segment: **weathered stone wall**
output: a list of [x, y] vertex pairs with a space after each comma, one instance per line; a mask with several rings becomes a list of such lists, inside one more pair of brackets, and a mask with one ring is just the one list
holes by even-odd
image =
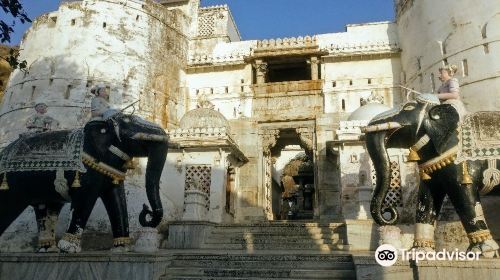
[[[0, 105], [1, 105], [4, 92], [5, 88], [6, 88], [9, 77], [12, 70], [9, 64], [6, 60], [2, 59], [0, 59]], [[0, 57], [3, 58], [7, 58], [10, 54], [11, 47], [4, 45], [0, 45]]]
[[413, 0], [405, 1], [396, 1], [398, 9], [397, 23], [402, 51], [402, 82], [410, 87], [423, 92], [437, 91], [441, 83], [438, 79], [438, 69], [446, 63], [458, 65], [459, 70], [456, 75], [461, 85], [461, 95], [468, 111], [495, 110], [500, 109], [500, 28], [500, 2], [493, 0], [481, 1], [481, 5], [475, 5], [466, 0], [447, 0], [443, 1], [421, 0], [417, 1]]
[[111, 87], [110, 103], [120, 108], [139, 99], [138, 113], [149, 119], [155, 120], [165, 126], [170, 121], [175, 123], [177, 116], [174, 109], [169, 116], [166, 108], [174, 108], [184, 100], [179, 98], [177, 90], [180, 78], [180, 73], [186, 61], [187, 51], [187, 41], [186, 34], [189, 22], [185, 21], [179, 10], [170, 11], [160, 5], [150, 1], [105, 1], [87, 0], [83, 1], [63, 3], [57, 11], [43, 15], [37, 18], [30, 29], [25, 33], [21, 46], [20, 59], [28, 62], [28, 72], [14, 71], [6, 91], [5, 101], [0, 112], [0, 127], [1, 133], [0, 146], [6, 144], [24, 130], [24, 120], [33, 113], [32, 106], [41, 99], [49, 105], [49, 113], [58, 118], [64, 128], [80, 126], [89, 118], [90, 90], [95, 84], [103, 83]]

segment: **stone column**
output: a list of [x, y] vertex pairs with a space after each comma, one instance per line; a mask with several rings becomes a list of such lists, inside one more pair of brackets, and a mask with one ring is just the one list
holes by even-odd
[[262, 154], [263, 184], [263, 205], [265, 214], [268, 220], [273, 219], [272, 206], [272, 173], [272, 165], [271, 148], [275, 146], [279, 137], [279, 129], [264, 129], [259, 133], [261, 137], [262, 143]]
[[308, 59], [308, 63], [310, 64], [311, 70], [311, 80], [316, 80], [320, 79], [319, 74], [319, 65], [320, 61], [319, 61], [318, 57], [311, 57], [309, 61]]
[[255, 62], [254, 66], [256, 70], [256, 83], [258, 84], [262, 84], [266, 83], [266, 79], [268, 70], [268, 64], [262, 60], [261, 59], [257, 59]]

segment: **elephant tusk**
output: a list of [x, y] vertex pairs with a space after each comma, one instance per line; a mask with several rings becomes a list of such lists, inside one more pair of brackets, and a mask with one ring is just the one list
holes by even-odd
[[402, 125], [396, 122], [389, 122], [385, 123], [373, 125], [371, 125], [364, 127], [362, 127], [361, 130], [363, 133], [367, 133], [374, 132], [389, 130], [399, 128], [403, 127], [402, 126]]
[[82, 161], [90, 167], [100, 173], [113, 179], [113, 184], [117, 185], [120, 181], [124, 181], [125, 179], [126, 174], [102, 162], [97, 162], [97, 160], [88, 154], [84, 152], [82, 154]]
[[141, 133], [135, 133], [131, 138], [135, 140], [153, 141], [160, 142], [168, 142], [169, 138], [169, 136], [167, 135], [160, 135]]

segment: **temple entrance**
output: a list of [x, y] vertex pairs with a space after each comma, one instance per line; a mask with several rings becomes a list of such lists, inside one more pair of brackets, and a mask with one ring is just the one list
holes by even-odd
[[262, 156], [263, 170], [263, 192], [264, 196], [263, 201], [265, 208], [266, 215], [269, 220], [310, 220], [314, 218], [317, 207], [317, 201], [315, 193], [315, 168], [313, 154], [313, 132], [312, 127], [290, 128], [282, 128], [276, 129], [269, 129], [263, 130], [262, 136], [264, 147]]

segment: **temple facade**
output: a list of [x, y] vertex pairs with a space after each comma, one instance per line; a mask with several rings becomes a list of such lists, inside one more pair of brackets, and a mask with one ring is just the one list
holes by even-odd
[[[435, 92], [439, 86], [438, 68], [447, 63], [458, 64], [464, 102], [470, 111], [492, 110], [500, 108], [500, 30], [491, 27], [499, 24], [500, 4], [494, 0], [472, 7], [464, 1], [395, 0], [396, 21], [346, 25], [345, 32], [260, 40], [242, 40], [228, 6], [200, 7], [200, 0], [125, 1], [113, 0], [62, 1], [58, 10], [38, 17], [22, 39], [20, 59], [28, 61], [28, 71], [13, 71], [6, 89], [0, 111], [0, 149], [25, 132], [24, 122], [33, 114], [33, 106], [41, 100], [48, 105], [48, 114], [58, 120], [61, 128], [69, 129], [83, 126], [90, 116], [91, 87], [102, 83], [110, 88], [110, 103], [118, 109], [137, 101], [136, 105], [125, 110], [162, 125], [179, 148], [169, 152], [160, 190], [166, 212], [164, 222], [203, 221], [214, 223], [239, 223], [276, 220], [296, 220], [326, 222], [345, 222], [356, 231], [373, 230], [368, 208], [373, 182], [373, 168], [363, 144], [361, 128], [374, 116], [406, 101], [406, 92], [400, 85], [422, 92]], [[407, 151], [397, 150], [391, 154], [391, 169], [395, 178], [387, 201], [400, 207], [404, 222], [413, 223], [417, 177], [414, 165], [406, 161]], [[143, 185], [145, 162], [138, 160], [126, 183], [130, 215], [136, 217], [146, 199]], [[4, 242], [18, 238], [16, 232], [29, 227], [35, 237], [36, 229], [32, 212], [27, 210], [2, 238]], [[99, 232], [109, 231], [103, 206], [99, 204], [93, 214], [89, 229]], [[373, 249], [373, 239], [351, 237], [361, 249]], [[130, 229], [139, 228], [138, 221], [132, 220]], [[61, 219], [58, 230], [63, 230], [66, 221]]]

